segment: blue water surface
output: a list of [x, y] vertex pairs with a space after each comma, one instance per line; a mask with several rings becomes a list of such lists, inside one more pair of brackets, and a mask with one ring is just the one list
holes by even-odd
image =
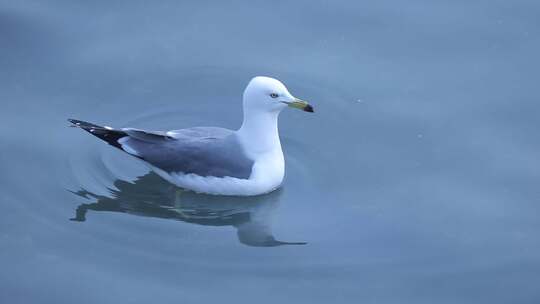
[[[321, 1], [53, 1], [0, 0], [0, 303], [461, 303], [540, 303], [540, 140], [539, 65], [540, 43], [539, 1]], [[251, 76], [268, 75], [284, 81], [294, 95], [313, 102], [315, 114], [287, 110], [280, 116], [280, 132], [286, 160], [286, 179], [281, 190], [256, 198], [216, 197], [181, 191], [159, 178], [138, 161], [79, 130], [68, 127], [67, 118], [76, 118], [113, 126], [145, 128], [156, 130], [211, 125], [235, 129], [241, 124], [241, 94]]]

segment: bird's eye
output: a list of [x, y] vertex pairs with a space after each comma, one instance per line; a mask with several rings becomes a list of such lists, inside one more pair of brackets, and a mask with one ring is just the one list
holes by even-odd
[[276, 93], [272, 93], [271, 92], [270, 97], [275, 98], [279, 97], [278, 96], [278, 94]]

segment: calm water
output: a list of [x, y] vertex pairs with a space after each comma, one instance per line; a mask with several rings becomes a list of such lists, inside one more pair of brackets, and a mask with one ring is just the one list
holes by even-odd
[[[0, 1], [0, 208], [0, 303], [534, 303], [540, 303], [540, 141], [539, 65], [540, 43], [540, 6], [537, 1], [379, 1], [370, 4], [357, 1], [259, 1], [243, 2], [117, 1]], [[81, 131], [67, 127], [66, 118], [72, 117], [115, 126], [163, 129], [208, 125], [237, 128], [241, 119], [240, 95], [251, 76], [268, 75], [282, 79], [294, 94], [315, 104], [316, 114], [287, 110], [280, 117], [280, 130], [286, 158], [286, 179], [282, 190], [255, 198], [224, 198], [181, 192], [148, 171], [142, 164]]]

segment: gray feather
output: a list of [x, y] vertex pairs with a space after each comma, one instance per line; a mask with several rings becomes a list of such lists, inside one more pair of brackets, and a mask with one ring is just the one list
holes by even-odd
[[142, 141], [149, 142], [158, 142], [164, 140], [170, 140], [174, 138], [161, 131], [147, 131], [138, 129], [130, 128], [122, 128], [124, 129], [120, 129], [123, 131], [131, 137]]
[[152, 165], [170, 173], [191, 173], [203, 176], [223, 177], [227, 176], [245, 179], [249, 178], [254, 162], [246, 156], [241, 145], [233, 131], [221, 128], [207, 127], [198, 127], [167, 132], [152, 132], [135, 129], [121, 129], [130, 136], [122, 143], [128, 145], [137, 152], [138, 156]]

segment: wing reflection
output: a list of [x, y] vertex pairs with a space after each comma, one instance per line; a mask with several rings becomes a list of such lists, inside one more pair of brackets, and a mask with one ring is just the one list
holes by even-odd
[[169, 184], [153, 173], [149, 173], [131, 182], [117, 180], [113, 183], [116, 189], [110, 189], [110, 196], [100, 195], [83, 190], [72, 193], [88, 199], [96, 199], [94, 203], [81, 204], [77, 207], [75, 217], [70, 220], [82, 222], [86, 221], [88, 210], [97, 211], [119, 212], [151, 217], [172, 219], [195, 224], [214, 226], [233, 226], [237, 228], [237, 235], [240, 242], [248, 246], [268, 247], [284, 245], [302, 245], [307, 243], [301, 242], [284, 242], [275, 239], [272, 233], [271, 224], [271, 218], [278, 204], [281, 191], [278, 190], [266, 195], [254, 197], [228, 197], [199, 194], [183, 191]]

